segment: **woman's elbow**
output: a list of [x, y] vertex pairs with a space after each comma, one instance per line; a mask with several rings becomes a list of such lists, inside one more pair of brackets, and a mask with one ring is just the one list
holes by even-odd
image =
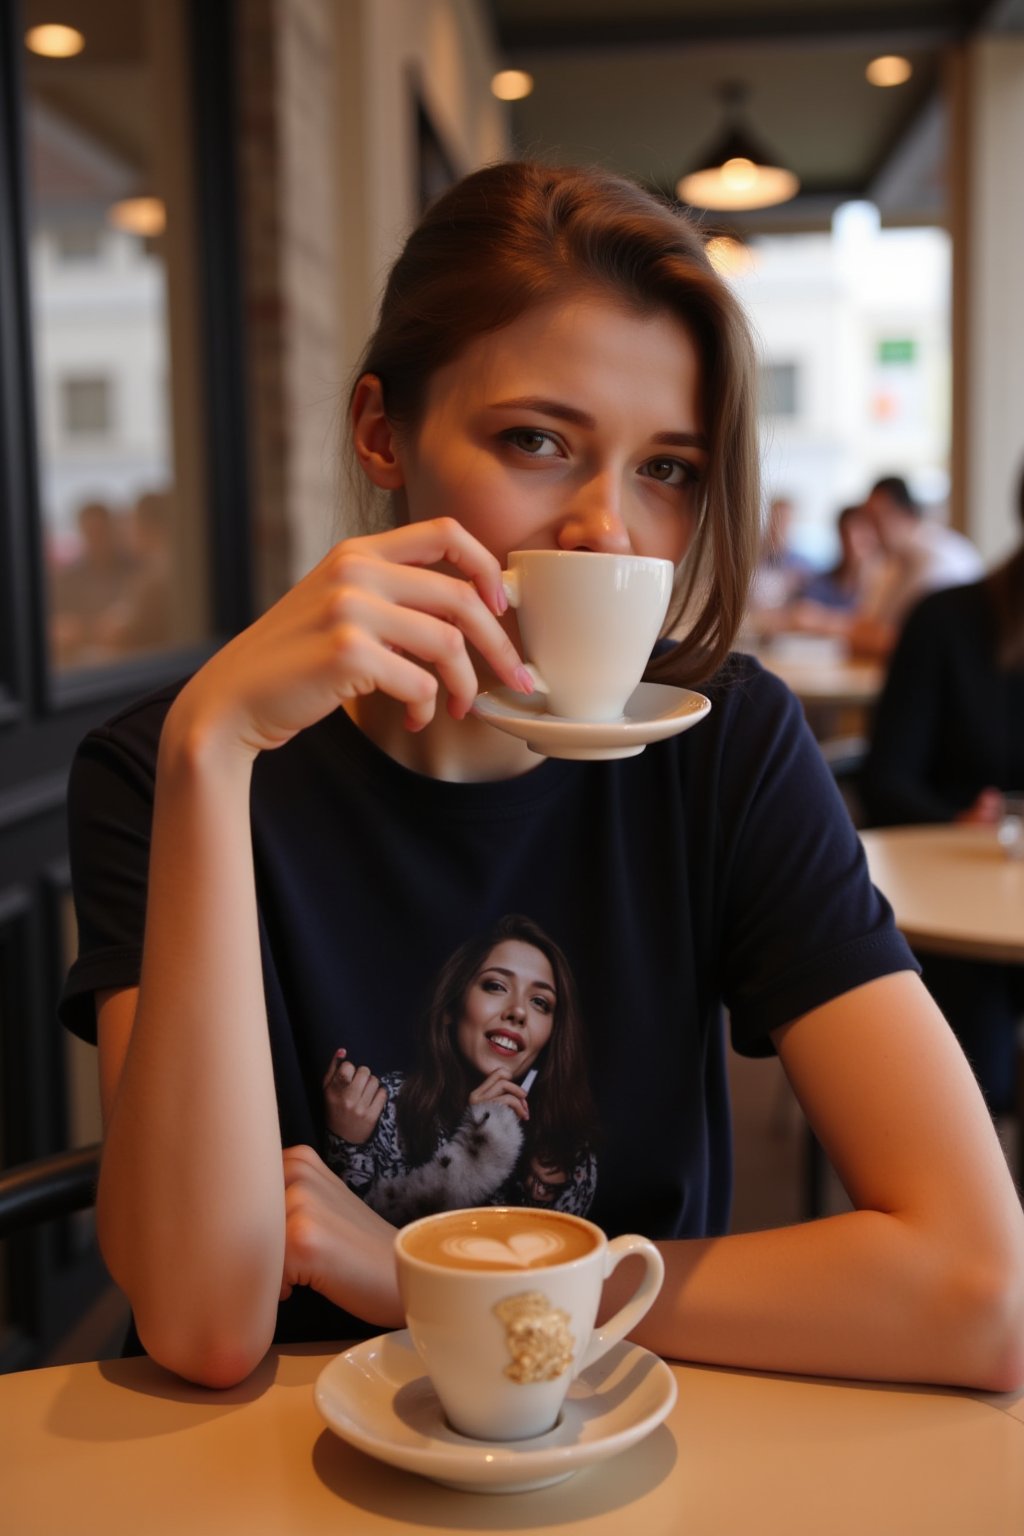
[[154, 1325], [137, 1316], [136, 1325], [140, 1340], [147, 1354], [159, 1365], [188, 1381], [206, 1388], [221, 1390], [239, 1385], [249, 1377], [266, 1356], [273, 1339], [273, 1327], [243, 1331], [236, 1328], [214, 1328], [207, 1326], [176, 1326], [163, 1321]]
[[953, 1351], [959, 1367], [955, 1384], [987, 1392], [1009, 1392], [1024, 1386], [1024, 1254], [982, 1265], [976, 1264], [954, 1282], [957, 1348]]

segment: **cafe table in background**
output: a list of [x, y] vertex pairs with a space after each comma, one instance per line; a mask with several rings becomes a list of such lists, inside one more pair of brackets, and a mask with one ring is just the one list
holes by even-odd
[[672, 1364], [678, 1394], [668, 1417], [644, 1439], [548, 1488], [511, 1493], [460, 1492], [366, 1456], [331, 1431], [316, 1409], [313, 1387], [338, 1350], [313, 1346], [275, 1349], [245, 1385], [221, 1393], [194, 1389], [143, 1358], [56, 1367], [0, 1377], [0, 1530], [14, 1536], [344, 1536], [525, 1531], [573, 1536], [688, 1536], [757, 1532], [764, 1536], [1017, 1536], [1024, 1530], [1024, 1395], [837, 1382]]
[[798, 634], [781, 633], [752, 645], [751, 649], [765, 668], [781, 678], [802, 703], [809, 725], [820, 740], [843, 736], [867, 736], [872, 712], [885, 678], [885, 667], [880, 661], [849, 656], [845, 643], [837, 638]]
[[967, 824], [935, 824], [872, 829], [860, 833], [872, 880], [893, 906], [897, 923], [914, 949], [985, 961], [1024, 965], [1024, 860], [1006, 857], [996, 827]]

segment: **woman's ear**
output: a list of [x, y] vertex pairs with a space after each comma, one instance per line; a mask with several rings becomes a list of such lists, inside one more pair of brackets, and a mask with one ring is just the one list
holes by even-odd
[[384, 490], [397, 490], [403, 486], [404, 480], [393, 428], [384, 408], [383, 393], [380, 379], [372, 374], [365, 374], [358, 380], [353, 396], [351, 415], [352, 440], [359, 464], [374, 486]]

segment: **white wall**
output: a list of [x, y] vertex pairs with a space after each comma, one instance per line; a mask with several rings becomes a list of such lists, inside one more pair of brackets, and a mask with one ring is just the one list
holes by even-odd
[[989, 560], [999, 557], [1020, 537], [1012, 510], [1014, 489], [1024, 460], [1024, 169], [1024, 39], [1003, 36], [973, 43], [967, 54], [968, 171], [966, 187], [967, 205], [968, 276], [966, 341], [968, 380], [966, 395], [967, 429], [966, 519], [969, 531]]
[[371, 329], [381, 282], [416, 214], [416, 186], [414, 93], [417, 89], [459, 175], [509, 153], [508, 109], [491, 95], [488, 84], [499, 64], [485, 7], [476, 0], [349, 0], [339, 8], [339, 150], [343, 348], [351, 367]]

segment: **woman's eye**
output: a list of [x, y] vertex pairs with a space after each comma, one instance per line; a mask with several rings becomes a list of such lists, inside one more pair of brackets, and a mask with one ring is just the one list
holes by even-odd
[[544, 994], [535, 996], [532, 1000], [533, 1005], [540, 1013], [549, 1014], [553, 1011], [553, 1001]]
[[486, 978], [481, 980], [480, 986], [483, 991], [490, 993], [499, 993], [504, 992], [505, 988], [503, 983], [499, 980], [495, 978]]
[[673, 458], [660, 458], [648, 461], [643, 467], [643, 473], [661, 483], [674, 486], [686, 486], [696, 483], [698, 474], [694, 466], [686, 461]]
[[547, 433], [536, 429], [522, 428], [514, 428], [503, 434], [504, 440], [510, 443], [524, 453], [532, 457], [550, 457], [558, 452], [557, 442]]

